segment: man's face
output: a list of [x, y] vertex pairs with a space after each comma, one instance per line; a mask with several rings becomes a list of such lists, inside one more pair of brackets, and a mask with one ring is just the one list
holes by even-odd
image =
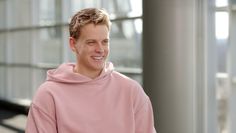
[[77, 61], [78, 68], [84, 72], [99, 72], [104, 68], [106, 60], [108, 56], [109, 52], [109, 31], [106, 25], [100, 25], [88, 24], [81, 28], [81, 30], [80, 35], [78, 40], [75, 43], [75, 49], [76, 53]]

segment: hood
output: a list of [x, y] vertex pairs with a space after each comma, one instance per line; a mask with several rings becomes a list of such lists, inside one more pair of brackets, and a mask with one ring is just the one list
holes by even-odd
[[111, 62], [107, 62], [103, 70], [99, 76], [94, 79], [92, 79], [88, 77], [78, 73], [74, 73], [73, 70], [74, 66], [75, 68], [75, 63], [65, 63], [61, 64], [58, 68], [49, 70], [47, 72], [47, 81], [61, 82], [64, 83], [84, 83], [92, 81], [96, 81], [100, 79], [102, 79], [111, 74], [114, 69], [113, 64]]

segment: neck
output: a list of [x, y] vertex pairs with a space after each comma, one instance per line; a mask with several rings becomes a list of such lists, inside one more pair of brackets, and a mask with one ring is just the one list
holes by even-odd
[[78, 73], [88, 77], [92, 79], [94, 79], [99, 76], [102, 71], [103, 70], [92, 71], [84, 70], [78, 67], [78, 65], [76, 65], [73, 70], [75, 72], [73, 73]]

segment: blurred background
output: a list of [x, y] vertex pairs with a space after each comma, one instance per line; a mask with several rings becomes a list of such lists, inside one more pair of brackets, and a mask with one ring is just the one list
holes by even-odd
[[47, 70], [55, 67], [64, 62], [74, 62], [75, 58], [69, 48], [68, 39], [69, 35], [68, 28], [68, 23], [72, 15], [82, 8], [91, 7], [105, 8], [109, 13], [112, 21], [110, 49], [111, 49], [109, 60], [113, 62], [116, 70], [136, 80], [143, 85], [144, 89], [149, 96], [152, 102], [154, 111], [156, 128], [161, 133], [236, 133], [236, 103], [236, 59], [236, 0], [167, 0], [163, 1], [151, 0], [146, 1], [144, 0], [0, 0], [0, 133], [7, 133], [24, 132], [28, 108], [33, 97], [38, 87], [45, 79]]

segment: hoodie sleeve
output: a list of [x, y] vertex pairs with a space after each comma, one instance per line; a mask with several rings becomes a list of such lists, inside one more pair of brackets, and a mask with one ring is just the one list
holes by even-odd
[[29, 112], [28, 117], [26, 129], [26, 133], [57, 133], [56, 126], [56, 122], [49, 116], [37, 107], [36, 105], [32, 104]]
[[135, 97], [135, 102], [134, 107], [135, 113], [134, 111], [135, 121], [135, 133], [156, 133], [156, 131], [154, 125], [153, 111], [151, 102], [149, 98], [144, 91], [142, 87], [138, 85], [138, 91]]
[[34, 98], [30, 107], [30, 108], [27, 120], [26, 129], [26, 133], [57, 133], [57, 124], [56, 119], [55, 106], [54, 99], [52, 94], [49, 90], [47, 84], [46, 85], [42, 85], [38, 90]]
[[153, 112], [151, 103], [149, 99], [146, 99], [146, 101], [142, 106], [135, 114], [135, 133], [156, 133], [156, 131], [154, 127], [154, 125]]

